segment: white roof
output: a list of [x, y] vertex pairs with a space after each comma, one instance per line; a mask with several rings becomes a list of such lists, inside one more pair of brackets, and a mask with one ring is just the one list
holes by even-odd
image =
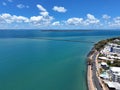
[[117, 82], [112, 82], [116, 90], [120, 90], [120, 84]]
[[107, 82], [108, 87], [112, 88], [116, 88], [115, 87], [112, 82]]
[[110, 67], [110, 69], [114, 72], [120, 72], [120, 67]]
[[115, 39], [114, 41], [119, 42], [120, 40], [119, 39]]
[[105, 60], [109, 58], [104, 57], [99, 57], [99, 59], [104, 59]]
[[109, 60], [113, 61], [115, 59], [110, 59], [106, 57], [97, 57], [100, 59], [105, 60]]
[[107, 63], [103, 62], [102, 61], [101, 65], [106, 65], [107, 67]]
[[106, 84], [109, 86], [107, 87], [114, 88], [117, 90], [120, 90], [120, 84], [117, 82], [108, 82], [110, 81], [106, 82]]

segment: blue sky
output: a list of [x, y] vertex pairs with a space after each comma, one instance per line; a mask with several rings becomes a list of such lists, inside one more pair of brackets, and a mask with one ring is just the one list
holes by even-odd
[[120, 0], [0, 0], [0, 29], [120, 29]]

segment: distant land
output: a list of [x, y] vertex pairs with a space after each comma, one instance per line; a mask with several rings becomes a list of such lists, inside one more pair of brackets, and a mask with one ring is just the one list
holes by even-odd
[[47, 32], [75, 32], [78, 31], [76, 32], [87, 31], [93, 31], [91, 30], [42, 30], [40, 31]]
[[45, 32], [43, 31], [47, 32], [45, 31], [52, 32], [72, 32], [73, 31], [74, 32], [78, 31], [76, 32], [83, 31], [99, 31], [97, 30], [102, 31], [113, 31], [120, 30], [120, 29], [0, 29], [0, 31], [5, 30], [37, 30]]
[[89, 31], [102, 30], [100, 31], [107, 30], [114, 30], [112, 31], [116, 30], [120, 30], [120, 29], [74, 29], [76, 30], [71, 29], [67, 29], [63, 30], [65, 29], [62, 30], [58, 29], [60, 30], [55, 29], [57, 30], [53, 29], [55, 30], [50, 29], [52, 30], [42, 30], [40, 31], [47, 32], [78, 32], [85, 31]]

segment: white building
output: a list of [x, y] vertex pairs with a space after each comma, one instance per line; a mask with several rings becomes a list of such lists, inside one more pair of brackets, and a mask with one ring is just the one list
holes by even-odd
[[120, 45], [112, 43], [108, 43], [108, 45], [110, 48], [110, 52], [117, 53], [115, 54], [120, 54]]
[[105, 81], [105, 82], [107, 85], [109, 89], [110, 90], [120, 90], [120, 84], [116, 82]]
[[120, 42], [120, 40], [119, 39], [115, 39], [114, 42]]
[[113, 53], [120, 54], [120, 46], [115, 46], [117, 47], [113, 47], [111, 48]]
[[111, 50], [111, 46], [109, 45], [105, 45], [104, 49], [101, 51], [102, 54], [107, 55]]
[[[104, 55], [102, 57], [99, 57], [101, 60], [103, 57], [105, 58], [104, 60], [113, 60], [113, 59], [120, 59], [120, 45], [117, 44], [114, 44], [114, 43], [108, 43], [107, 45], [105, 45], [104, 49], [99, 52]], [[106, 58], [105, 57], [106, 57]]]
[[110, 75], [113, 82], [119, 82], [120, 84], [120, 67], [110, 67]]

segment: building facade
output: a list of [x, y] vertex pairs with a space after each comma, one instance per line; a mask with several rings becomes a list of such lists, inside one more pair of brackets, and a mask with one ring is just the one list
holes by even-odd
[[111, 67], [110, 70], [110, 76], [112, 81], [115, 82], [116, 82], [120, 83], [120, 67]]

